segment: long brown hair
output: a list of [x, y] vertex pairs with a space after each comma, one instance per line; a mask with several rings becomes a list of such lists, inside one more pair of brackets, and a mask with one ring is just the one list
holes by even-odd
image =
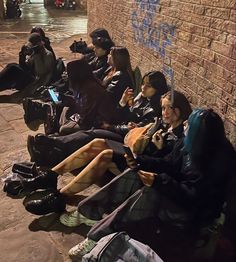
[[130, 56], [127, 48], [119, 46], [115, 46], [111, 48], [111, 54], [113, 61], [114, 65], [113, 66], [115, 70], [116, 71], [120, 71], [127, 72], [129, 75], [133, 84], [134, 84], [134, 80], [133, 73], [130, 60]]

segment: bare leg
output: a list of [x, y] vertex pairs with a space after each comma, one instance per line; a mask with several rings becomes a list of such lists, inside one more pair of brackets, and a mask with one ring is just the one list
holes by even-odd
[[51, 169], [59, 174], [61, 174], [74, 170], [87, 164], [93, 159], [101, 152], [104, 150], [109, 148], [106, 143], [104, 139], [94, 139], [94, 140], [90, 142], [86, 145], [82, 147], [69, 156], [57, 165], [56, 166]]
[[108, 169], [111, 169], [115, 174], [119, 174], [119, 171], [116, 167], [115, 169], [115, 165], [112, 161], [113, 152], [111, 149], [107, 149], [102, 152], [91, 162], [67, 185], [60, 190], [61, 193], [68, 195], [72, 195], [77, 193], [83, 190], [88, 187], [92, 184], [98, 181], [104, 174]]

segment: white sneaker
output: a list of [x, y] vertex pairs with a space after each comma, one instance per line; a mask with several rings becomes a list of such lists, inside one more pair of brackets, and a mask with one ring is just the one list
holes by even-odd
[[93, 225], [98, 222], [96, 220], [92, 220], [84, 216], [77, 211], [72, 211], [74, 212], [67, 212], [61, 215], [59, 219], [62, 224], [69, 227], [75, 227], [81, 225], [79, 224], [84, 224], [88, 226], [93, 226]]
[[68, 253], [71, 259], [75, 259], [83, 257], [84, 255], [88, 253], [93, 249], [97, 242], [87, 238], [86, 239], [78, 244], [72, 248], [70, 249]]

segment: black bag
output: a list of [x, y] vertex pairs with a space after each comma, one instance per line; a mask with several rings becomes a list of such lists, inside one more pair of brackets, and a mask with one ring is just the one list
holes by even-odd
[[7, 193], [8, 195], [15, 196], [20, 195], [24, 190], [21, 180], [22, 180], [21, 176], [17, 174], [14, 173], [10, 175], [3, 179], [4, 184], [3, 191]]
[[80, 41], [75, 41], [71, 44], [69, 48], [70, 48], [70, 49], [73, 53], [77, 53], [86, 54], [87, 52], [87, 46], [86, 42], [82, 40], [82, 39], [81, 37]]

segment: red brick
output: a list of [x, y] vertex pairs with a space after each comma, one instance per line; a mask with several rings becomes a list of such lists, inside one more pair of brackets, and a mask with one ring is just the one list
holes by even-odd
[[214, 6], [214, 8], [206, 7], [205, 10], [205, 15], [212, 17], [225, 19], [229, 19], [230, 15], [230, 9], [219, 8], [215, 8]]
[[192, 35], [191, 42], [191, 43], [204, 48], [208, 48], [211, 44], [212, 40], [208, 38], [204, 37], [200, 37], [196, 35]]
[[236, 4], [234, 0], [223, 0], [225, 1], [219, 0], [215, 0], [211, 1], [207, 0], [201, 0], [201, 4], [203, 5], [216, 7], [229, 8], [235, 8], [236, 6]]
[[213, 41], [211, 45], [211, 49], [216, 52], [225, 56], [230, 56], [230, 54], [229, 45], [223, 44], [219, 42], [215, 41]]
[[231, 9], [230, 18], [230, 20], [235, 22], [236, 20], [236, 10], [235, 9]]
[[223, 28], [224, 26], [224, 31], [229, 32], [227, 33], [234, 34], [235, 36], [236, 32], [236, 23], [231, 21], [224, 21]]

